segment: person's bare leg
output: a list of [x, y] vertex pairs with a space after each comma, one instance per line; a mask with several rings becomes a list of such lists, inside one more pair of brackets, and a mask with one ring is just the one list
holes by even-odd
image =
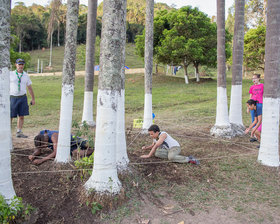
[[17, 122], [17, 128], [18, 130], [22, 130], [22, 129], [24, 122], [24, 116], [19, 116]]
[[255, 136], [256, 136], [259, 142], [260, 142], [261, 138], [261, 132], [257, 130], [255, 132]]

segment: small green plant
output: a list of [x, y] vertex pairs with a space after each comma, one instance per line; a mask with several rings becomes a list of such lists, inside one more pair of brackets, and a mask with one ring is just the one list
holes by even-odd
[[[96, 212], [100, 211], [103, 207], [102, 208], [102, 204], [101, 206], [98, 202], [92, 202], [91, 205], [91, 211], [93, 215], [97, 213]], [[88, 202], [87, 200], [86, 205], [89, 206], [89, 201]]]
[[[80, 125], [77, 121], [73, 121], [72, 127], [74, 128], [74, 140], [76, 140], [76, 142], [80, 142], [83, 143], [80, 141], [78, 141], [80, 135], [86, 138], [88, 142], [88, 146], [91, 148], [95, 147], [94, 146], [94, 139], [92, 135], [92, 131], [89, 126], [86, 122], [84, 122]], [[93, 161], [94, 157], [94, 153], [92, 153], [89, 157], [85, 157], [81, 158], [78, 156], [77, 155], [77, 159], [74, 163], [77, 168], [82, 170], [81, 173], [81, 179], [83, 179], [85, 175], [91, 175], [92, 173]], [[78, 145], [78, 151], [80, 151], [80, 145]]]
[[91, 175], [92, 173], [92, 169], [94, 157], [94, 153], [93, 153], [88, 157], [84, 157], [79, 159], [74, 162], [74, 163], [77, 168], [82, 170], [81, 172], [82, 174], [81, 178], [82, 178], [86, 175]]
[[23, 204], [22, 199], [23, 198], [17, 197], [15, 196], [11, 201], [9, 205], [1, 194], [0, 196], [0, 222], [4, 224], [9, 223], [14, 223], [16, 219], [26, 219], [30, 214], [33, 209], [30, 205], [27, 205]]

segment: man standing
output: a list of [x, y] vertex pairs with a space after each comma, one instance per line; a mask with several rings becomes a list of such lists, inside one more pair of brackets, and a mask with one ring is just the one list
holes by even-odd
[[17, 130], [16, 137], [21, 138], [25, 138], [29, 137], [27, 136], [22, 133], [22, 129], [24, 121], [24, 116], [30, 115], [29, 114], [29, 109], [28, 102], [26, 94], [26, 86], [32, 98], [31, 103], [31, 105], [35, 105], [35, 99], [32, 87], [31, 85], [32, 83], [27, 73], [23, 71], [25, 63], [26, 62], [22, 59], [17, 59], [15, 64], [16, 68], [16, 70], [10, 72], [10, 99], [11, 117], [11, 121], [12, 123], [12, 119], [18, 117], [17, 124]]

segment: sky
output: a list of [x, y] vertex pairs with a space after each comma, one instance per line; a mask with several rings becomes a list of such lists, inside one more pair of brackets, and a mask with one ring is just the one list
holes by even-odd
[[[202, 12], [206, 13], [210, 17], [214, 15], [216, 15], [216, 0], [155, 0], [156, 3], [160, 2], [168, 4], [169, 6], [173, 5], [177, 8], [179, 8], [183, 6], [190, 5], [194, 7], [198, 7]], [[12, 9], [16, 4], [16, 2], [24, 2], [26, 6], [30, 6], [34, 3], [39, 4], [44, 6], [48, 4], [49, 4], [50, 0], [12, 0]], [[227, 14], [227, 9], [234, 4], [234, 0], [225, 0], [226, 4], [226, 16]], [[88, 0], [80, 0], [80, 3], [83, 4], [87, 5]], [[68, 2], [65, 0], [63, 0], [63, 4], [64, 3]], [[98, 4], [99, 3], [103, 0], [98, 0]]]

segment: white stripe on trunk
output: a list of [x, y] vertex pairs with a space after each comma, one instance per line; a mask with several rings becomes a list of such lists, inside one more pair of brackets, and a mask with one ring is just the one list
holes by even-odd
[[242, 85], [232, 85], [231, 92], [230, 110], [229, 117], [229, 121], [234, 124], [241, 125], [243, 126], [242, 115]]
[[217, 90], [217, 97], [216, 120], [215, 126], [228, 126], [230, 125], [229, 121], [228, 112], [227, 95], [227, 91], [226, 88], [222, 87], [218, 87]]
[[82, 122], [84, 122], [84, 121], [90, 126], [95, 126], [95, 122], [93, 120], [93, 92], [91, 91], [87, 91], [85, 92], [84, 93], [84, 100], [83, 111]]
[[268, 166], [277, 167], [279, 166], [279, 105], [279, 98], [264, 98], [263, 101], [263, 111], [262, 122], [261, 141], [258, 159], [261, 163]]
[[198, 74], [196, 71], [196, 69], [195, 72], [196, 82], [200, 82], [199, 72]]
[[123, 171], [127, 169], [127, 164], [128, 166], [129, 161], [127, 153], [126, 141], [125, 132], [125, 90], [121, 90], [121, 94], [118, 99], [117, 115], [117, 119], [116, 138], [116, 163], [119, 171]]
[[11, 141], [10, 114], [10, 99], [9, 92], [10, 94], [9, 87], [10, 89], [9, 80], [10, 74], [9, 69], [6, 67], [0, 69], [0, 126], [0, 194], [4, 196], [4, 198], [8, 200], [12, 199], [15, 195], [11, 174], [11, 157], [10, 155]]
[[228, 138], [232, 138], [234, 134], [233, 135], [233, 131], [229, 122], [228, 112], [227, 99], [226, 88], [222, 87], [218, 87], [217, 90], [217, 99], [216, 118], [216, 122], [214, 126], [212, 127], [210, 131], [211, 135], [215, 136], [216, 137]]
[[58, 139], [57, 152], [55, 160], [57, 162], [66, 163], [70, 161], [71, 160], [70, 151], [71, 132], [72, 124], [72, 113], [73, 107], [74, 89], [74, 85], [65, 84], [62, 86], [61, 107], [60, 115], [59, 134]]
[[102, 90], [98, 89], [97, 106], [96, 129], [95, 145], [94, 160], [94, 166], [92, 174], [89, 180], [86, 182], [85, 187], [88, 190], [93, 189], [100, 193], [118, 193], [121, 188], [121, 184], [118, 178], [116, 166], [116, 146], [117, 110], [118, 106], [116, 104], [119, 96], [119, 92], [114, 90]]
[[185, 77], [185, 84], [189, 84], [188, 76], [187, 75], [183, 76]]
[[145, 94], [145, 100], [144, 109], [144, 113], [143, 126], [142, 128], [144, 132], [147, 132], [148, 128], [153, 124], [152, 117], [152, 94]]

